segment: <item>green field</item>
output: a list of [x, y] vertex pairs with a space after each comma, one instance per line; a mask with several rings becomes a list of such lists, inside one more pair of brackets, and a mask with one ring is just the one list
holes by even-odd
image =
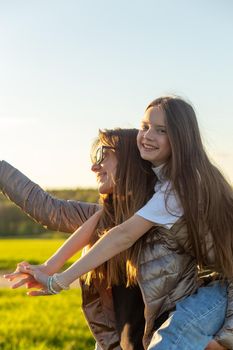
[[[18, 262], [25, 260], [33, 264], [38, 264], [42, 263], [56, 251], [56, 249], [60, 247], [64, 241], [63, 239], [0, 239], [0, 270], [14, 270]], [[76, 259], [78, 255], [76, 255], [68, 261], [71, 263]]]
[[[79, 289], [73, 289], [55, 296], [37, 297], [27, 297], [25, 289], [12, 290], [8, 288], [0, 288], [0, 350], [56, 350], [60, 349], [65, 350], [92, 350], [94, 347], [94, 341], [87, 326], [81, 310], [81, 298]], [[34, 263], [41, 263], [53, 253], [60, 245], [64, 241], [60, 240], [8, 240], [2, 239], [0, 244], [1, 268], [13, 270], [16, 263], [22, 260], [27, 260]]]
[[0, 350], [53, 350], [57, 349], [68, 350], [90, 350], [94, 348], [94, 341], [86, 325], [80, 306], [81, 304], [80, 291], [76, 289], [56, 296], [38, 297], [29, 297], [25, 295], [25, 290], [22, 289], [14, 291], [5, 288], [0, 290]]

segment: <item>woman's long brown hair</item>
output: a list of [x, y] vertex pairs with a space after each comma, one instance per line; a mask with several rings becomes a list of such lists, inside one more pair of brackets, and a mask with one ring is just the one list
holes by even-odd
[[[106, 232], [113, 227], [123, 222], [129, 218], [148, 201], [153, 194], [156, 178], [151, 168], [151, 164], [141, 158], [137, 146], [136, 140], [138, 129], [116, 129], [112, 130], [100, 130], [98, 139], [93, 145], [92, 153], [98, 145], [105, 145], [113, 147], [118, 162], [116, 171], [115, 182], [112, 194], [100, 195], [100, 201], [103, 206], [103, 211], [91, 243], [92, 245]], [[85, 283], [89, 284], [93, 278], [101, 279], [106, 277], [108, 286], [115, 285], [123, 283], [127, 285], [135, 284], [137, 271], [136, 270], [137, 261], [143, 239], [139, 239], [132, 247], [109, 260], [104, 264], [84, 276]]]
[[171, 146], [172, 154], [164, 169], [167, 177], [171, 182], [181, 201], [184, 211], [184, 217], [186, 221], [189, 237], [199, 266], [203, 267], [211, 263], [205, 259], [210, 247], [210, 237], [212, 241], [214, 256], [212, 268], [221, 273], [225, 278], [233, 278], [233, 193], [232, 188], [218, 169], [210, 161], [204, 149], [194, 109], [189, 103], [178, 97], [162, 97], [153, 101], [147, 108], [154, 107], [160, 108], [165, 112], [165, 116], [167, 131]]

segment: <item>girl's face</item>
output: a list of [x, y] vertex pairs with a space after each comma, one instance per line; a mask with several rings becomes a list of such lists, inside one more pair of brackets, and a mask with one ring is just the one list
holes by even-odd
[[171, 154], [171, 148], [166, 129], [165, 122], [165, 117], [164, 113], [160, 108], [156, 107], [151, 107], [146, 110], [142, 120], [140, 129], [137, 138], [137, 143], [140, 154], [142, 158], [151, 162], [155, 166], [159, 166], [167, 161]]
[[100, 194], [111, 194], [113, 191], [114, 183], [116, 172], [117, 164], [117, 160], [114, 149], [107, 146], [101, 145], [96, 149], [96, 152], [93, 158], [93, 164], [91, 168], [92, 171], [95, 172], [98, 185], [98, 189]]

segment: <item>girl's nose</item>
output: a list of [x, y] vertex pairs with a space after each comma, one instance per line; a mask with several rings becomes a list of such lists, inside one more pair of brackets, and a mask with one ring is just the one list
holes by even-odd
[[93, 165], [92, 163], [91, 169], [94, 173], [95, 172], [99, 170], [101, 166], [102, 165], [94, 163]]
[[149, 140], [153, 140], [154, 138], [154, 134], [152, 130], [150, 129], [148, 129], [144, 134], [144, 138]]

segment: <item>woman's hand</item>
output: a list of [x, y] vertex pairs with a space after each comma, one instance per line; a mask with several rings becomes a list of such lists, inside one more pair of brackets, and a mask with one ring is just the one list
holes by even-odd
[[[30, 264], [29, 263], [25, 261], [18, 263], [16, 269], [13, 273], [7, 274], [6, 273], [3, 277], [7, 279], [7, 280], [11, 282], [17, 280], [17, 282], [12, 285], [11, 288], [15, 289], [21, 286], [26, 285], [26, 288], [38, 288], [40, 287], [39, 283], [35, 280], [33, 276], [29, 275], [28, 273], [24, 273], [20, 271], [20, 266], [27, 266]], [[39, 265], [37, 266], [42, 268], [40, 269], [43, 269], [43, 265]]]
[[48, 267], [47, 266], [43, 264], [39, 265], [31, 265], [27, 262], [25, 261], [18, 264], [16, 269], [13, 273], [4, 275], [5, 278], [10, 281], [13, 281], [17, 279], [17, 282], [11, 286], [13, 289], [17, 288], [21, 286], [26, 285], [26, 288], [34, 288], [41, 289], [41, 290], [35, 291], [31, 291], [27, 294], [31, 295], [36, 293], [33, 292], [40, 292], [42, 293], [37, 295], [48, 295], [44, 293], [46, 288], [47, 291], [47, 280], [49, 275], [52, 274]]
[[226, 350], [228, 349], [224, 347], [216, 341], [215, 340], [211, 340], [208, 344], [206, 348], [204, 349], [207, 350]]
[[52, 295], [48, 290], [47, 286], [49, 275], [41, 270], [41, 266], [33, 265], [27, 264], [29, 265], [21, 265], [19, 266], [19, 270], [21, 273], [25, 273], [31, 275], [37, 283], [39, 287], [39, 289], [37, 290], [30, 291], [26, 294], [28, 295], [33, 296], [39, 296]]

